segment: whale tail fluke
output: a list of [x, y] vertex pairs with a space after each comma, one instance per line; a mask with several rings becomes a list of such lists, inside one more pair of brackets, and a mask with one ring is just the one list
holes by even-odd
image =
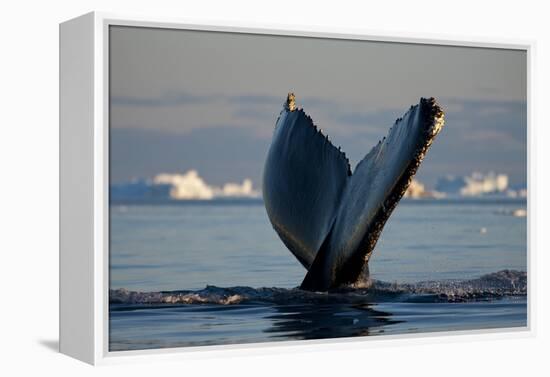
[[308, 271], [300, 288], [309, 290], [322, 291], [348, 284], [368, 282], [368, 261], [387, 220], [406, 190], [430, 146], [444, 124], [444, 113], [433, 98], [423, 99], [394, 124], [385, 138], [377, 143], [358, 165], [352, 175], [347, 158], [313, 124], [311, 118], [295, 106], [295, 96], [289, 96], [278, 120], [264, 169], [263, 186], [264, 201], [271, 223], [285, 244]]
[[263, 198], [272, 225], [284, 243], [306, 269], [309, 269], [316, 255], [333, 224], [340, 197], [351, 173], [350, 166], [345, 154], [331, 144], [326, 137], [313, 123], [312, 119], [301, 109], [296, 109], [293, 95], [289, 94], [276, 125], [272, 142], [265, 165], [263, 176]]

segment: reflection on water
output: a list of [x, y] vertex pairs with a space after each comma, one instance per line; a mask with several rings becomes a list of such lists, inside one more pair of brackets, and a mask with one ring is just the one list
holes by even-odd
[[427, 302], [409, 302], [319, 303], [294, 304], [248, 303], [233, 305], [204, 304], [162, 305], [134, 305], [112, 304], [110, 310], [110, 351], [250, 343], [274, 341], [319, 339], [442, 331], [474, 329], [525, 327], [527, 323], [527, 298], [523, 297], [506, 297], [494, 300], [457, 303]]
[[392, 320], [390, 313], [373, 309], [371, 304], [353, 305], [338, 304], [316, 305], [310, 304], [306, 305], [278, 305], [273, 308], [278, 312], [266, 318], [272, 322], [272, 326], [263, 331], [267, 334], [271, 334], [273, 338], [314, 339], [366, 336], [373, 330], [383, 326], [398, 323], [398, 321]]
[[132, 306], [116, 305], [112, 306], [110, 316], [110, 351], [120, 350], [244, 343], [289, 340], [298, 340], [365, 336], [383, 332], [382, 327], [400, 322], [392, 319], [390, 313], [374, 309], [370, 304], [353, 305], [337, 304], [274, 305], [248, 304], [229, 306], [218, 305], [144, 306]]

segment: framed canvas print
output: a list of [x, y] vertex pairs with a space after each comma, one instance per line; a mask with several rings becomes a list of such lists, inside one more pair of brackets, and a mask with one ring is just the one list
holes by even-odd
[[60, 285], [60, 350], [92, 364], [127, 356], [151, 357], [159, 354], [265, 346], [300, 346], [331, 342], [356, 342], [437, 335], [530, 331], [528, 220], [529, 215], [528, 154], [530, 44], [508, 42], [431, 40], [401, 36], [365, 35], [319, 30], [254, 29], [241, 25], [200, 25], [90, 13], [60, 25], [60, 194], [61, 198]]

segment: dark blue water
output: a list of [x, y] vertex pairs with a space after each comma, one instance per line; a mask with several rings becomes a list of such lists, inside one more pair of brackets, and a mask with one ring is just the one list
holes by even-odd
[[[527, 299], [525, 293], [525, 276], [520, 273], [504, 275], [503, 280], [487, 279], [478, 284], [471, 279], [506, 269], [526, 271], [526, 218], [513, 216], [513, 211], [526, 206], [524, 201], [496, 200], [452, 201], [402, 201], [388, 222], [371, 260], [370, 268], [373, 278], [382, 282], [369, 291], [309, 295], [295, 289], [305, 274], [305, 270], [286, 249], [270, 226], [262, 203], [215, 203], [113, 204], [111, 208], [110, 286], [113, 290], [124, 288], [110, 306], [110, 350], [121, 350], [342, 337], [527, 326]], [[161, 295], [129, 296], [128, 291], [145, 292], [170, 291]], [[261, 287], [277, 287], [272, 290], [252, 289]], [[517, 288], [518, 276], [522, 278], [522, 286]], [[431, 281], [423, 285], [412, 284], [420, 281]], [[242, 289], [226, 289], [238, 286]]]

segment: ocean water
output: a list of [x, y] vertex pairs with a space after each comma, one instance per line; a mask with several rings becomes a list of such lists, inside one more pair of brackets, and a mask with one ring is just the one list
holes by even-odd
[[370, 271], [375, 283], [370, 290], [346, 290], [328, 293], [309, 293], [298, 290], [306, 271], [280, 241], [269, 223], [262, 201], [223, 201], [135, 204], [129, 203], [112, 203], [110, 213], [110, 298], [109, 342], [111, 351], [304, 339], [313, 339], [474, 329], [521, 327], [527, 324], [526, 268], [527, 256], [527, 217], [514, 216], [514, 210], [527, 208], [524, 200], [485, 199], [481, 200], [402, 200], [386, 225], [370, 262]]

